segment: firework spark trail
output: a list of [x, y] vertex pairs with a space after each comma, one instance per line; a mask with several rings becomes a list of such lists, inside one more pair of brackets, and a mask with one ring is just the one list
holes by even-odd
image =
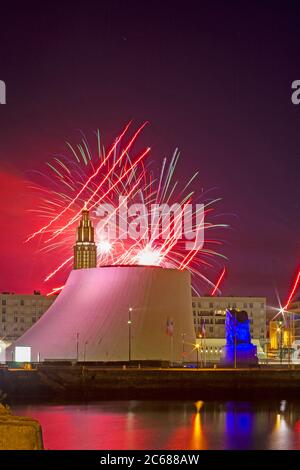
[[211, 296], [214, 296], [217, 290], [218, 290], [221, 283], [225, 275], [226, 269], [225, 267], [224, 267], [211, 293]]
[[[67, 211], [71, 206], [76, 201], [93, 178], [96, 177], [100, 170], [108, 159], [115, 148], [127, 131], [131, 123], [132, 122], [129, 122], [121, 134], [116, 140], [114, 144], [108, 154], [105, 158], [104, 160], [93, 175], [87, 180], [85, 184], [71, 202], [45, 226], [40, 229], [29, 236], [25, 241], [26, 242], [27, 242], [32, 239], [36, 236], [41, 233], [52, 225], [55, 221], [59, 219], [59, 217]], [[49, 166], [55, 171], [56, 171], [54, 167], [53, 167], [48, 163]]]
[[[138, 135], [146, 124], [144, 123], [125, 147], [110, 149], [110, 154], [105, 155], [105, 148], [101, 148], [99, 130], [97, 134], [97, 159], [93, 161], [93, 155], [85, 136], [75, 149], [68, 144], [74, 156], [66, 157], [59, 155], [54, 158], [54, 164], [48, 165], [52, 173], [52, 179], [46, 175], [40, 174], [52, 183], [53, 189], [46, 190], [40, 186], [34, 189], [42, 192], [44, 196], [41, 203], [34, 209], [37, 214], [50, 220], [43, 230], [48, 236], [42, 251], [70, 249], [74, 242], [74, 224], [81, 216], [83, 203], [87, 201], [89, 211], [104, 200], [115, 208], [109, 219], [118, 212], [119, 224], [126, 223], [125, 214], [118, 209], [125, 203], [142, 203], [147, 209], [147, 217], [151, 216], [151, 232], [148, 220], [145, 225], [141, 223], [139, 231], [139, 239], [130, 239], [124, 240], [120, 234], [111, 240], [104, 226], [102, 232], [96, 232], [96, 243], [98, 247], [97, 266], [123, 264], [149, 264], [180, 269], [189, 269], [192, 275], [215, 287], [213, 283], [201, 272], [201, 267], [213, 268], [213, 257], [222, 255], [204, 246], [200, 248], [196, 246], [199, 230], [205, 230], [217, 227], [226, 227], [226, 224], [214, 224], [203, 220], [198, 223], [198, 209], [193, 213], [189, 211], [185, 214], [185, 207], [195, 198], [191, 185], [198, 173], [196, 173], [182, 186], [175, 178], [180, 153], [176, 149], [168, 165], [164, 157], [160, 174], [157, 178], [149, 164], [145, 163], [145, 157], [151, 149], [147, 149], [139, 156], [132, 160], [128, 152]], [[189, 234], [196, 234], [195, 242], [190, 241], [188, 247], [181, 237], [183, 217], [185, 222], [189, 222]], [[71, 263], [72, 257], [67, 258], [48, 275], [44, 281], [51, 279]], [[209, 206], [219, 200], [209, 198], [201, 206], [205, 217], [214, 209]], [[172, 209], [168, 218], [163, 218], [162, 205], [170, 206], [175, 203], [180, 208]], [[210, 240], [205, 237], [205, 245], [221, 243], [216, 240]], [[53, 225], [69, 208], [69, 215], [61, 219], [60, 223]], [[159, 217], [153, 220], [158, 205]], [[101, 174], [100, 180], [92, 176]], [[84, 189], [86, 198], [82, 199]], [[182, 200], [179, 204], [176, 197]], [[120, 196], [124, 202], [120, 204]], [[95, 216], [91, 213], [92, 221]], [[55, 243], [53, 240], [60, 236]], [[128, 129], [129, 123], [124, 132]]]
[[63, 286], [58, 287], [51, 289], [53, 290], [45, 295], [47, 296], [54, 295], [56, 294], [64, 288], [64, 284]]
[[[57, 274], [71, 259], [72, 261], [73, 256], [72, 256], [67, 259], [59, 266], [53, 271], [45, 278], [45, 282], [52, 278], [55, 274]], [[142, 174], [137, 181], [131, 189], [127, 195], [127, 199], [133, 193], [140, 183], [140, 181], [142, 177]], [[106, 222], [116, 213], [123, 204], [122, 202], [115, 210]], [[143, 155], [140, 157], [141, 158]]]
[[300, 282], [300, 267], [299, 270], [293, 285], [289, 295], [288, 298], [288, 299], [284, 307], [283, 306], [283, 310], [287, 310], [293, 298], [297, 288]]
[[[116, 215], [116, 214], [125, 203], [127, 200], [132, 194], [136, 189], [140, 183], [140, 179], [143, 177], [141, 176], [134, 185], [126, 196], [110, 215], [105, 220], [105, 224], [106, 224], [110, 221], [112, 217]], [[119, 263], [115, 262], [111, 264], [117, 264]], [[119, 241], [118, 239], [117, 242]]]
[[[150, 149], [149, 146], [131, 166], [128, 170], [123, 173], [119, 178], [116, 183], [109, 188], [106, 193], [105, 193], [94, 203], [89, 207], [89, 210], [93, 209], [99, 203], [123, 180], [125, 176], [133, 170], [138, 164], [148, 153], [149, 153]], [[46, 240], [45, 242], [48, 242], [52, 240], [57, 236], [65, 229], [71, 225], [80, 218], [81, 212], [80, 209], [74, 217], [64, 226], [54, 232], [53, 236]], [[109, 176], [113, 170], [110, 171], [101, 182], [97, 187], [93, 194], [87, 202], [88, 204], [91, 200], [107, 180]], [[113, 169], [116, 167], [114, 163]], [[123, 151], [121, 156], [124, 156]], [[133, 141], [132, 139], [131, 144], [132, 146]], [[139, 132], [142, 129], [140, 128]]]
[[[187, 255], [184, 259], [179, 267], [180, 270], [184, 270], [187, 266], [198, 253], [203, 248], [202, 245], [196, 249], [197, 237], [197, 235], [196, 235], [194, 244], [193, 249], [189, 251]], [[201, 229], [202, 231], [202, 226], [198, 227], [197, 231]]]
[[47, 282], [49, 280], [61, 269], [71, 260], [73, 259], [73, 256], [71, 256], [62, 263], [53, 271], [44, 279], [44, 282]]
[[[178, 240], [178, 236], [179, 224], [177, 224], [177, 220], [182, 220], [182, 214], [184, 214], [185, 209], [188, 203], [189, 202], [186, 202], [177, 217], [174, 217], [173, 223], [173, 225], [171, 220], [169, 224], [170, 225], [165, 228], [168, 229], [168, 233], [170, 236], [168, 239], [167, 237], [160, 249], [160, 253], [164, 252], [163, 258], [166, 256], [175, 245]], [[171, 226], [171, 233], [169, 233], [169, 229]], [[175, 234], [175, 226], [176, 228], [176, 237]], [[181, 227], [180, 225], [180, 229], [181, 231]], [[173, 231], [173, 235], [171, 235], [172, 233]], [[162, 233], [163, 234], [164, 230]]]

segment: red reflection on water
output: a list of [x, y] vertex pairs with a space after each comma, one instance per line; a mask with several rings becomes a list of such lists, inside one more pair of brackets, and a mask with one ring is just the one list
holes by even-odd
[[[21, 410], [22, 415], [26, 415], [38, 420], [42, 426], [44, 445], [46, 449], [55, 450], [67, 450], [80, 449], [84, 450], [117, 449], [123, 450], [128, 449], [144, 449], [149, 447], [149, 443], [157, 437], [151, 429], [140, 428], [139, 421], [132, 412], [124, 413], [101, 411], [92, 407], [60, 406], [34, 408], [28, 407]], [[17, 408], [16, 414], [20, 413]]]
[[185, 425], [179, 426], [175, 429], [166, 443], [166, 449], [200, 450], [208, 449], [207, 442], [201, 420], [201, 416], [199, 412], [193, 415]]

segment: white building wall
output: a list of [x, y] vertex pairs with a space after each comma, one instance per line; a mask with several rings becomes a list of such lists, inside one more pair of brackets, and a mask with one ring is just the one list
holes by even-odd
[[[195, 334], [193, 323], [190, 273], [186, 271], [140, 266], [119, 266], [73, 270], [70, 275], [64, 288], [48, 311], [20, 338], [6, 351], [9, 359], [16, 346], [31, 347], [32, 361], [51, 359], [77, 359], [77, 348], [79, 360], [98, 361], [127, 361], [129, 354], [129, 310], [131, 306], [131, 360], [157, 360], [182, 361], [182, 339], [184, 334], [186, 351], [190, 359], [195, 345]], [[169, 318], [169, 332], [172, 336], [166, 333]]]

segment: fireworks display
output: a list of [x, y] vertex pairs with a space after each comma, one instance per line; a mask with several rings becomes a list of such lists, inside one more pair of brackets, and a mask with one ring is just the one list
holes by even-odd
[[[216, 284], [209, 279], [207, 272], [215, 267], [217, 258], [225, 256], [215, 250], [221, 244], [220, 240], [209, 238], [209, 232], [217, 227], [227, 227], [222, 223], [211, 223], [214, 213], [214, 205], [220, 199], [208, 199], [202, 192], [199, 196], [195, 188], [198, 172], [182, 183], [177, 177], [178, 171], [179, 153], [176, 149], [169, 162], [164, 158], [160, 170], [155, 173], [153, 164], [149, 159], [150, 147], [135, 151], [136, 142], [146, 123], [139, 127], [134, 133], [130, 133], [133, 123], [128, 123], [109, 149], [103, 148], [98, 130], [92, 146], [84, 135], [76, 146], [67, 142], [68, 154], [56, 156], [47, 164], [48, 171], [44, 173], [35, 172], [35, 183], [31, 184], [31, 189], [36, 192], [37, 206], [32, 210], [41, 221], [41, 227], [26, 238], [27, 243], [38, 237], [41, 252], [55, 250], [55, 264], [44, 278], [47, 283], [51, 278], [63, 280], [61, 276], [72, 268], [76, 228], [85, 204], [95, 227], [95, 239], [98, 254], [97, 265], [147, 265], [176, 268], [180, 270], [189, 269], [192, 275], [194, 289], [196, 290], [197, 280], [213, 290], [214, 295], [218, 290], [225, 273], [225, 267]], [[151, 219], [155, 220], [152, 213], [154, 206], [165, 204], [180, 204], [180, 210], [168, 222], [164, 229], [168, 231], [168, 237], [158, 236], [161, 220], [156, 220], [157, 226], [150, 232], [148, 227], [141, 224], [140, 229], [141, 236], [135, 240], [129, 239], [119, 234], [112, 238], [106, 228], [110, 218], [117, 219], [118, 228], [125, 224], [123, 215], [125, 208], [133, 205], [141, 204], [146, 207]], [[178, 237], [177, 232], [182, 220], [187, 221], [191, 231], [197, 235], [199, 230], [204, 231], [204, 246], [190, 243], [188, 248], [184, 240]], [[96, 212], [100, 204], [109, 204], [116, 209], [102, 222]], [[191, 203], [203, 204], [203, 217], [200, 224], [197, 211], [187, 213], [186, 208]], [[55, 287], [51, 293], [59, 291], [62, 287]]]
[[281, 315], [286, 320], [285, 314], [288, 310], [290, 305], [294, 298], [298, 288], [300, 285], [300, 269], [298, 269], [297, 274], [293, 282], [289, 293], [286, 302], [283, 307], [278, 295], [277, 293], [278, 302], [280, 306], [277, 310], [278, 310], [276, 314], [273, 316], [272, 320], [274, 320]]

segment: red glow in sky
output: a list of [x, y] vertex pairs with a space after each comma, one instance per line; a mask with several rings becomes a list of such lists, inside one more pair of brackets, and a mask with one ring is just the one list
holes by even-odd
[[17, 293], [31, 293], [35, 289], [45, 292], [50, 288], [43, 283], [44, 277], [53, 254], [44, 253], [39, 255], [37, 251], [39, 247], [39, 238], [33, 243], [25, 245], [24, 241], [33, 228], [37, 228], [39, 222], [34, 214], [29, 211], [35, 204], [34, 196], [28, 187], [28, 183], [18, 175], [1, 170], [0, 173], [0, 255], [1, 259], [0, 282], [0, 287], [1, 291], [11, 291]]

